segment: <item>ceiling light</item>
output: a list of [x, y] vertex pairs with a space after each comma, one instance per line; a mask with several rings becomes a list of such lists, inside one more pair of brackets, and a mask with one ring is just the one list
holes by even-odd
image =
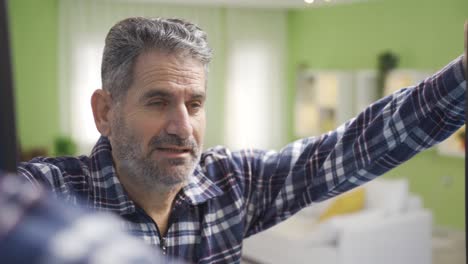
[[315, 1], [313, 0], [304, 0], [304, 2], [308, 4], [311, 4]]

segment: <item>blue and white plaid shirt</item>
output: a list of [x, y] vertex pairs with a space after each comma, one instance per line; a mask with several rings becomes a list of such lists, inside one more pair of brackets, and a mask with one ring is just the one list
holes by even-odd
[[99, 139], [90, 156], [49, 158], [37, 158], [20, 166], [19, 172], [35, 184], [45, 184], [60, 198], [72, 203], [81, 202], [87, 207], [102, 211], [114, 212], [126, 220], [124, 225], [133, 234], [153, 245], [158, 245], [169, 255], [178, 256], [189, 262], [206, 263], [240, 263], [243, 239], [266, 229], [288, 218], [307, 205], [333, 197], [371, 180], [404, 162], [417, 153], [443, 140], [464, 124], [466, 82], [460, 57], [430, 78], [413, 87], [403, 89], [372, 104], [355, 118], [336, 129], [321, 136], [302, 139], [288, 145], [279, 152], [250, 149], [234, 152], [222, 147], [211, 148], [202, 154], [200, 162], [188, 183], [176, 197], [169, 221], [169, 228], [165, 238], [160, 236], [156, 225], [149, 216], [130, 199], [116, 176], [111, 155], [111, 146], [106, 138]]

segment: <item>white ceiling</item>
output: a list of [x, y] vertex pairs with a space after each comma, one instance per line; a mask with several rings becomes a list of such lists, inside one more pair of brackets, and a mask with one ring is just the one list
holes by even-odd
[[327, 5], [346, 4], [367, 1], [365, 0], [314, 0], [313, 4], [308, 4], [303, 1], [305, 0], [132, 0], [134, 1], [149, 2], [170, 4], [183, 5], [193, 5], [216, 6], [243, 7], [260, 8], [310, 8]]

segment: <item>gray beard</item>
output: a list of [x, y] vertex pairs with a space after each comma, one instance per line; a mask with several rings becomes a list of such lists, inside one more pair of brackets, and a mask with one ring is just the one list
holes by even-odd
[[120, 158], [120, 163], [119, 170], [126, 175], [141, 187], [147, 190], [160, 191], [164, 191], [169, 190], [187, 181], [194, 170], [196, 165], [196, 161], [188, 162], [180, 162], [176, 160], [175, 162], [171, 161], [169, 165], [174, 168], [169, 171], [162, 168], [155, 163], [155, 161], [144, 159], [139, 160], [132, 157], [125, 157], [124, 159]]
[[[186, 182], [193, 172], [200, 158], [200, 151], [197, 145], [193, 139], [186, 140], [178, 138], [177, 136], [164, 134], [154, 137], [149, 144], [149, 153], [144, 155], [139, 143], [131, 132], [126, 129], [123, 120], [119, 120], [113, 125], [114, 137], [114, 143], [112, 147], [115, 157], [119, 162], [118, 170], [126, 175], [139, 186], [145, 190], [158, 191], [167, 191]], [[191, 159], [174, 159], [165, 161], [157, 162], [151, 158], [152, 152], [162, 144], [170, 144], [192, 148]]]

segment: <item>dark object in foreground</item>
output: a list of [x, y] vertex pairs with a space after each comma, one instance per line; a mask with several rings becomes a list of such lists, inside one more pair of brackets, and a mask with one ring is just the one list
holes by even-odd
[[0, 56], [1, 60], [0, 67], [0, 171], [4, 171], [12, 173], [16, 172], [17, 162], [16, 131], [14, 109], [13, 85], [9, 43], [8, 28], [8, 21], [6, 2], [5, 0], [0, 0]]

